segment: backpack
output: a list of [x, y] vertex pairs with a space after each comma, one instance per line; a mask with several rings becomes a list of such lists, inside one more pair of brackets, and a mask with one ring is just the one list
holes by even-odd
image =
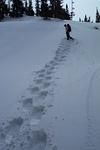
[[67, 23], [68, 31], [71, 32], [71, 26], [68, 24]]

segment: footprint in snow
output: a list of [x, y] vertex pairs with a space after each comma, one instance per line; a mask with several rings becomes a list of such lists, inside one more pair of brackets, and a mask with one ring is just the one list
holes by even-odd
[[52, 75], [50, 74], [55, 73], [51, 70], [49, 70], [45, 73], [48, 75]]
[[47, 70], [43, 69], [38, 72], [43, 73]]
[[42, 76], [42, 78], [46, 75], [44, 73], [40, 73], [38, 76], [38, 78], [41, 78]]
[[45, 67], [47, 69], [52, 66], [50, 64], [46, 64]]
[[49, 66], [49, 71], [51, 71], [55, 69], [55, 66], [51, 66], [50, 68]]
[[36, 76], [38, 74], [46, 72], [45, 71], [45, 69], [41, 69], [41, 70], [35, 72]]
[[53, 60], [48, 63], [51, 65], [55, 64], [54, 63], [54, 60]]
[[57, 150], [57, 146], [55, 146], [57, 145], [53, 146], [52, 150]]
[[48, 88], [50, 85], [50, 83], [48, 82], [44, 82], [42, 86], [43, 89]]
[[31, 106], [33, 103], [33, 98], [27, 98], [22, 101], [23, 107], [27, 107], [26, 108]]
[[38, 85], [43, 83], [43, 79], [36, 79], [34, 82]]
[[47, 136], [46, 132], [42, 129], [34, 131], [27, 127], [26, 130], [25, 130], [11, 139], [10, 138], [9, 136], [9, 143], [2, 143], [2, 149], [1, 148], [1, 144], [0, 146], [0, 150], [33, 150], [33, 149], [36, 150], [44, 150], [46, 146], [47, 142]]
[[15, 118], [8, 122], [8, 125], [4, 126], [6, 127], [1, 127], [0, 132], [0, 142], [7, 144], [8, 144], [12, 141], [13, 137], [16, 137], [18, 133], [19, 133], [22, 126], [24, 122], [24, 119], [20, 117], [16, 118]]
[[51, 80], [53, 78], [51, 76], [47, 76], [46, 75], [45, 80]]
[[28, 115], [30, 115], [32, 111], [33, 105], [33, 98], [27, 98], [22, 100], [22, 104], [23, 112], [25, 113], [25, 117]]
[[45, 111], [45, 107], [41, 105], [36, 106], [38, 105], [35, 106], [35, 101], [34, 103], [33, 98], [27, 98], [23, 100], [22, 101], [23, 110], [26, 115], [26, 117], [31, 118], [29, 117], [35, 118], [33, 117], [38, 118], [40, 118], [40, 120], [42, 116]]
[[39, 105], [41, 106], [34, 106], [32, 110], [32, 116], [36, 118], [41, 118], [45, 111], [45, 106]]
[[33, 127], [35, 127], [33, 126], [39, 124], [41, 117], [45, 114], [46, 110], [45, 111], [45, 106], [39, 105], [41, 106], [34, 106], [30, 116], [31, 117], [30, 120], [30, 126]]
[[48, 93], [48, 91], [41, 91], [39, 94], [39, 98], [44, 99], [47, 97]]
[[32, 93], [30, 94], [38, 94], [40, 90], [38, 86], [34, 87], [31, 87], [27, 89]]

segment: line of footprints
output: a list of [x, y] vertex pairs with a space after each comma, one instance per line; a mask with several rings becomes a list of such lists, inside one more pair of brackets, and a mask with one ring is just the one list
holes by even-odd
[[[50, 100], [50, 96], [52, 100], [55, 84], [54, 82], [56, 77], [55, 78], [56, 69], [60, 67], [60, 66], [66, 59], [66, 58], [70, 51], [70, 43], [69, 46], [65, 39], [63, 39], [55, 54], [54, 58], [49, 63], [45, 65], [43, 69], [34, 73], [33, 82], [25, 92], [25, 95], [21, 97], [20, 104], [21, 102], [21, 108], [23, 112], [24, 113], [21, 113], [19, 117], [11, 119], [11, 120], [6, 123], [2, 123], [0, 126], [0, 150], [43, 150], [45, 149], [48, 142], [48, 134], [45, 130], [38, 127], [39, 124], [42, 117], [46, 112], [48, 108], [52, 106], [52, 102]], [[53, 150], [57, 150], [57, 146], [52, 146], [51, 149]]]

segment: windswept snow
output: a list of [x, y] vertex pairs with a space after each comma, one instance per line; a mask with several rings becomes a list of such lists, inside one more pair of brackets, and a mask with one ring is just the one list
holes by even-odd
[[26, 19], [11, 21], [0, 23], [0, 32], [2, 36], [0, 39], [0, 150], [66, 150], [64, 149], [73, 150], [100, 150], [100, 107], [100, 94], [99, 90], [100, 86], [100, 41], [99, 43], [100, 35], [100, 25], [86, 23], [70, 22], [73, 31], [71, 35], [75, 37], [75, 40], [66, 41], [63, 25], [65, 21], [58, 20], [44, 21], [39, 18], [28, 18]]

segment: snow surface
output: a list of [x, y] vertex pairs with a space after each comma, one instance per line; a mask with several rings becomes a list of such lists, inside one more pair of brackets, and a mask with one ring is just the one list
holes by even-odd
[[100, 91], [99, 93], [100, 85], [100, 25], [88, 23], [68, 22], [72, 25], [72, 36], [76, 39], [68, 41], [67, 42], [63, 26], [66, 21], [58, 20], [53, 19], [53, 20], [44, 21], [40, 18], [33, 17], [27, 17], [16, 20], [1, 22], [0, 25], [0, 150], [72, 150], [100, 150]]

